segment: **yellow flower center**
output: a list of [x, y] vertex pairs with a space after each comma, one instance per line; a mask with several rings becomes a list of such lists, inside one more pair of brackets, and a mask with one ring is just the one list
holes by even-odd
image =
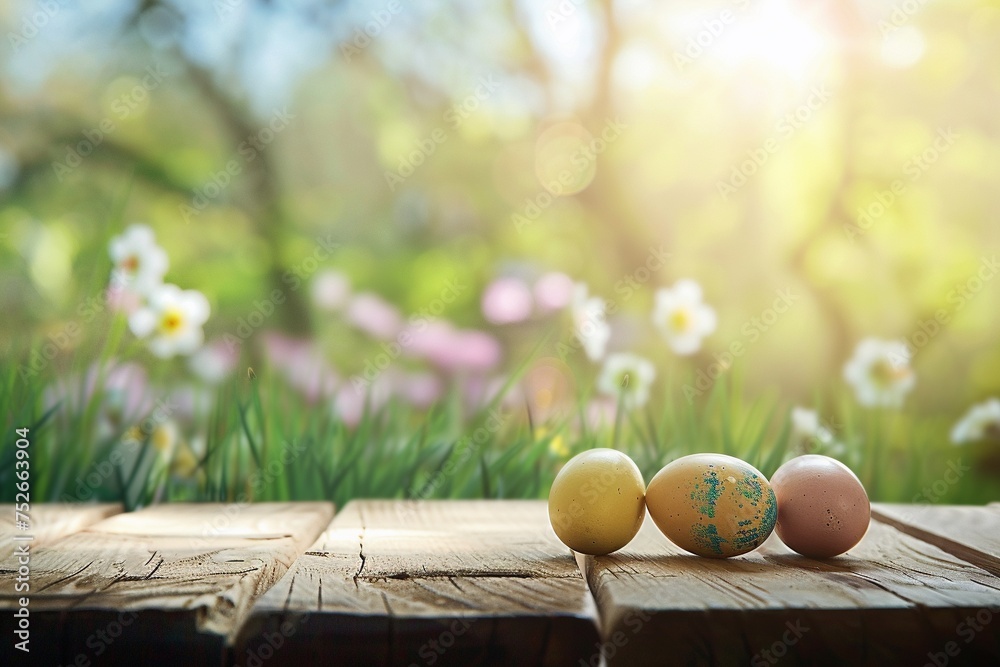
[[131, 255], [124, 260], [121, 264], [121, 269], [127, 273], [133, 273], [137, 271], [139, 267], [139, 260], [137, 256]]
[[874, 383], [885, 388], [890, 387], [895, 384], [904, 379], [909, 375], [910, 371], [906, 366], [897, 366], [885, 359], [880, 359], [871, 365], [870, 375]]
[[194, 454], [186, 447], [181, 447], [175, 456], [171, 466], [171, 471], [176, 474], [182, 477], [189, 477], [193, 475], [197, 469], [198, 465], [198, 461]]
[[175, 444], [175, 433], [172, 428], [166, 425], [161, 425], [155, 429], [151, 436], [151, 442], [155, 449], [162, 454], [170, 454]]
[[670, 317], [670, 327], [676, 331], [682, 332], [687, 330], [691, 324], [691, 317], [688, 311], [684, 309], [678, 309], [673, 312]]
[[617, 378], [617, 385], [623, 393], [628, 393], [632, 391], [631, 382], [631, 371], [627, 370], [620, 373]]
[[159, 327], [162, 334], [167, 335], [175, 335], [183, 327], [184, 319], [183, 313], [176, 309], [169, 309], [163, 313]]
[[564, 438], [560, 435], [557, 435], [550, 441], [549, 446], [550, 452], [559, 457], [565, 457], [569, 455], [570, 449]]

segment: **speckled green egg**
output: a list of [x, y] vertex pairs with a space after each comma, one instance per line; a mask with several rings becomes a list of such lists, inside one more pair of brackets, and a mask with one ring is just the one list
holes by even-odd
[[679, 547], [697, 555], [714, 558], [726, 558], [749, 552], [764, 542], [774, 529], [777, 517], [777, 504], [774, 492], [765, 476], [748, 463], [730, 456], [719, 454], [696, 454], [680, 458], [668, 464], [653, 477], [646, 490], [646, 505], [651, 518], [663, 534]]

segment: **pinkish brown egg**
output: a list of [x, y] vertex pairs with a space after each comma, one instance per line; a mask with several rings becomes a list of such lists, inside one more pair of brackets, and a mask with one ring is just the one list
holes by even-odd
[[775, 530], [781, 541], [794, 551], [811, 558], [828, 558], [844, 553], [856, 545], [867, 531], [870, 520], [870, 504], [866, 491], [857, 476], [844, 464], [829, 457], [818, 455], [803, 455], [790, 460], [781, 466], [771, 478], [770, 482], [777, 498], [778, 516]]

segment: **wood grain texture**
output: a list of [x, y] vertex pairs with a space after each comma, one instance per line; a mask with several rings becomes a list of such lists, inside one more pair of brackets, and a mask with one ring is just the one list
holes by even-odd
[[[329, 503], [265, 503], [248, 505], [212, 505], [172, 504], [114, 516], [32, 552], [30, 604], [33, 660], [40, 664], [75, 664], [212, 665], [221, 665], [227, 652], [227, 642], [255, 600], [277, 581], [329, 522], [334, 510]], [[14, 573], [5, 563], [0, 568], [0, 579], [4, 579], [0, 608], [11, 609], [17, 602], [8, 583]], [[0, 630], [7, 637], [13, 631], [11, 614], [1, 613]], [[11, 650], [9, 642], [4, 642], [0, 655]]]
[[[1000, 579], [935, 547], [881, 523], [873, 523], [865, 539], [847, 555], [823, 561], [809, 559], [790, 552], [774, 535], [758, 551], [725, 561], [690, 556], [668, 542], [648, 519], [639, 534], [625, 550], [606, 557], [577, 557], [597, 600], [610, 665], [717, 664], [850, 665], [925, 664], [931, 654], [944, 651], [953, 641], [961, 659], [945, 656], [953, 664], [995, 664], [1000, 658]], [[992, 616], [994, 625], [975, 633], [967, 643], [964, 620], [983, 611]]]
[[82, 504], [54, 503], [31, 505], [29, 530], [23, 531], [15, 528], [15, 513], [13, 504], [0, 504], [0, 564], [8, 564], [15, 548], [14, 536], [31, 535], [34, 539], [27, 543], [33, 548], [46, 545], [65, 536], [78, 531], [122, 511], [121, 504]]
[[975, 506], [940, 505], [910, 505], [877, 503], [872, 506], [872, 513], [877, 519], [913, 536], [930, 543], [953, 555], [1000, 577], [1000, 513], [991, 508]]
[[258, 601], [237, 642], [236, 659], [241, 665], [280, 641], [281, 660], [288, 664], [401, 665], [575, 665], [599, 643], [594, 605], [571, 553], [550, 531], [545, 501], [423, 501], [419, 502], [357, 501], [348, 504], [292, 570]]

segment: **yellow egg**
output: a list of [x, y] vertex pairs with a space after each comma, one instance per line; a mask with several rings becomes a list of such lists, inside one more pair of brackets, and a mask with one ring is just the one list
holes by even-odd
[[774, 528], [777, 517], [777, 505], [774, 492], [764, 475], [746, 462], [730, 456], [718, 454], [696, 454], [680, 458], [668, 464], [653, 477], [646, 491], [646, 504], [651, 517], [659, 529], [676, 545], [692, 553], [705, 557], [724, 558], [749, 552], [765, 541]]
[[569, 460], [556, 476], [551, 487], [548, 504], [550, 522], [558, 538], [570, 548], [583, 554], [602, 555], [621, 549], [636, 535], [645, 517], [644, 482], [637, 465], [625, 454], [613, 449], [597, 448], [580, 453]]

